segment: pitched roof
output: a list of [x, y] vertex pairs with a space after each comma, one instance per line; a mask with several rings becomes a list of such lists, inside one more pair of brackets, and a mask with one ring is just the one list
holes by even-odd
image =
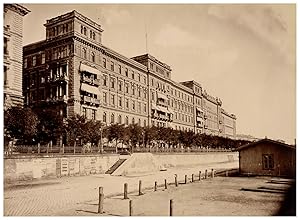
[[247, 144], [242, 146], [238, 148], [237, 147], [237, 151], [244, 150], [246, 148], [254, 146], [261, 143], [266, 143], [266, 142], [278, 145], [283, 147], [287, 147], [287, 148], [295, 150], [297, 148], [293, 145], [290, 145], [277, 141], [265, 138], [266, 139], [262, 139], [258, 141]]

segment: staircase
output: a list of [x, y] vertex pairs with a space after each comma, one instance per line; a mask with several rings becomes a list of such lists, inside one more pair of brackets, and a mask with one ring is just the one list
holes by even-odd
[[105, 172], [105, 174], [111, 174], [119, 167], [127, 160], [125, 159], [119, 159], [116, 163]]

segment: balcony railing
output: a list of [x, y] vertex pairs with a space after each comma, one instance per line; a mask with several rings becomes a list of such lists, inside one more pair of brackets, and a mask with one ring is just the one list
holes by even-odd
[[82, 99], [85, 104], [90, 103], [88, 104], [99, 106], [100, 104], [100, 99], [93, 98], [88, 96], [83, 96]]
[[100, 86], [101, 84], [101, 83], [100, 79], [94, 79], [84, 76], [82, 78], [82, 82], [83, 82], [93, 85]]
[[62, 95], [64, 96], [55, 96], [51, 98], [47, 98], [46, 101], [49, 102], [49, 101], [52, 102], [67, 102], [67, 100], [68, 100], [66, 95]]
[[65, 75], [61, 75], [63, 76], [57, 76], [59, 77], [56, 76], [50, 79], [52, 82], [61, 81], [68, 81], [69, 79], [69, 77]]

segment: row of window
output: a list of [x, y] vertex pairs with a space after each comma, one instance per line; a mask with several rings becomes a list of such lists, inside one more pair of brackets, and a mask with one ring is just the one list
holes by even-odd
[[154, 71], [154, 70], [158, 73], [164, 75], [165, 75], [166, 72], [166, 77], [169, 78], [170, 78], [170, 73], [169, 71], [165, 71], [162, 67], [158, 67], [160, 66], [153, 64], [155, 63], [150, 62], [150, 69]]
[[[118, 115], [116, 119], [115, 117], [115, 114], [113, 113], [110, 114], [110, 118], [108, 118], [109, 116], [105, 111], [103, 114], [103, 122], [105, 123], [109, 123], [113, 124], [115, 123], [129, 125], [129, 117], [127, 116], [126, 115], [123, 120], [122, 115]], [[136, 121], [137, 120], [133, 117], [132, 116], [131, 123], [132, 124], [139, 124], [137, 125], [142, 126], [141, 118]], [[147, 125], [147, 123], [145, 119], [143, 121], [143, 126], [146, 127]]]
[[63, 24], [57, 25], [51, 28], [48, 28], [46, 32], [47, 38], [47, 39], [50, 38], [55, 37], [59, 35], [63, 35], [64, 34], [72, 31], [73, 29], [73, 27], [72, 22], [67, 22], [69, 23], [65, 23]]
[[89, 55], [88, 57], [88, 55], [87, 48], [84, 48], [84, 46], [81, 50], [81, 57], [94, 63], [97, 63], [101, 64], [103, 68], [109, 69], [113, 72], [115, 72], [119, 74], [124, 74], [125, 76], [142, 83], [147, 84], [147, 80], [146, 76], [141, 76], [141, 74], [139, 73], [134, 72], [133, 70], [129, 70], [128, 68], [124, 68], [124, 71], [121, 65], [113, 61], [110, 61], [109, 64], [107, 60], [104, 56], [102, 59], [102, 62], [100, 55], [99, 58], [100, 62], [97, 61], [95, 52], [91, 51]]
[[[88, 36], [88, 32], [86, 27], [82, 25], [81, 26], [81, 34], [85, 34], [83, 35]], [[89, 37], [94, 40], [96, 39], [96, 35], [94, 31], [90, 30], [89, 33]]]
[[[142, 98], [142, 96], [145, 100], [147, 97], [147, 89], [133, 84], [134, 83], [124, 82], [122, 80], [118, 80], [118, 84], [117, 85], [117, 81], [114, 77], [110, 77], [110, 85], [109, 87], [112, 89], [116, 89], [120, 92], [123, 92], [123, 85], [125, 93], [130, 94], [135, 96], [136, 95], [140, 98]], [[108, 76], [104, 74], [103, 77], [103, 86], [108, 88]]]
[[[123, 108], [124, 105], [125, 107], [126, 109], [130, 109], [134, 111], [136, 111], [136, 110], [141, 113], [143, 111], [145, 114], [147, 111], [147, 105], [138, 101], [132, 100], [130, 102], [129, 98], [124, 98], [120, 96], [118, 96], [114, 94], [110, 94], [110, 102], [108, 103], [108, 94], [107, 92], [103, 92], [103, 102], [104, 104], [109, 104], [113, 106], [117, 106], [116, 105], [121, 108]], [[118, 101], [117, 99], [118, 97]], [[143, 110], [142, 108], [143, 106]], [[124, 101], [124, 104], [123, 103]]]
[[34, 67], [38, 65], [46, 63], [45, 62], [45, 53], [41, 53], [41, 54], [34, 55], [29, 57], [24, 58], [24, 68]]
[[58, 67], [57, 66], [55, 67], [50, 68], [50, 75], [47, 74], [47, 75], [43, 72], [39, 72], [33, 73], [30, 75], [25, 75], [23, 79], [26, 86], [32, 88], [39, 84], [43, 84], [59, 78], [63, 76], [67, 76], [68, 74], [67, 64], [65, 64]]
[[178, 126], [178, 128], [176, 124], [175, 126], [175, 130], [179, 129], [177, 130], [188, 131], [193, 131], [193, 129], [191, 128], [184, 127]]
[[43, 101], [49, 98], [51, 99], [55, 97], [62, 97], [66, 95], [66, 86], [64, 85], [58, 85], [60, 86], [52, 87], [49, 89], [41, 88], [36, 90], [30, 91], [25, 93], [25, 103], [30, 103], [34, 101]]
[[183, 114], [175, 112], [175, 119], [178, 120], [189, 123], [193, 123], [193, 118], [194, 117]]

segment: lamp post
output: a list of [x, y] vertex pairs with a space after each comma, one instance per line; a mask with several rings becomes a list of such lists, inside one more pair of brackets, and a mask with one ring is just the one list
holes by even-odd
[[100, 150], [99, 150], [102, 155], [103, 153], [103, 142], [102, 138], [103, 132], [102, 125], [100, 128]]

